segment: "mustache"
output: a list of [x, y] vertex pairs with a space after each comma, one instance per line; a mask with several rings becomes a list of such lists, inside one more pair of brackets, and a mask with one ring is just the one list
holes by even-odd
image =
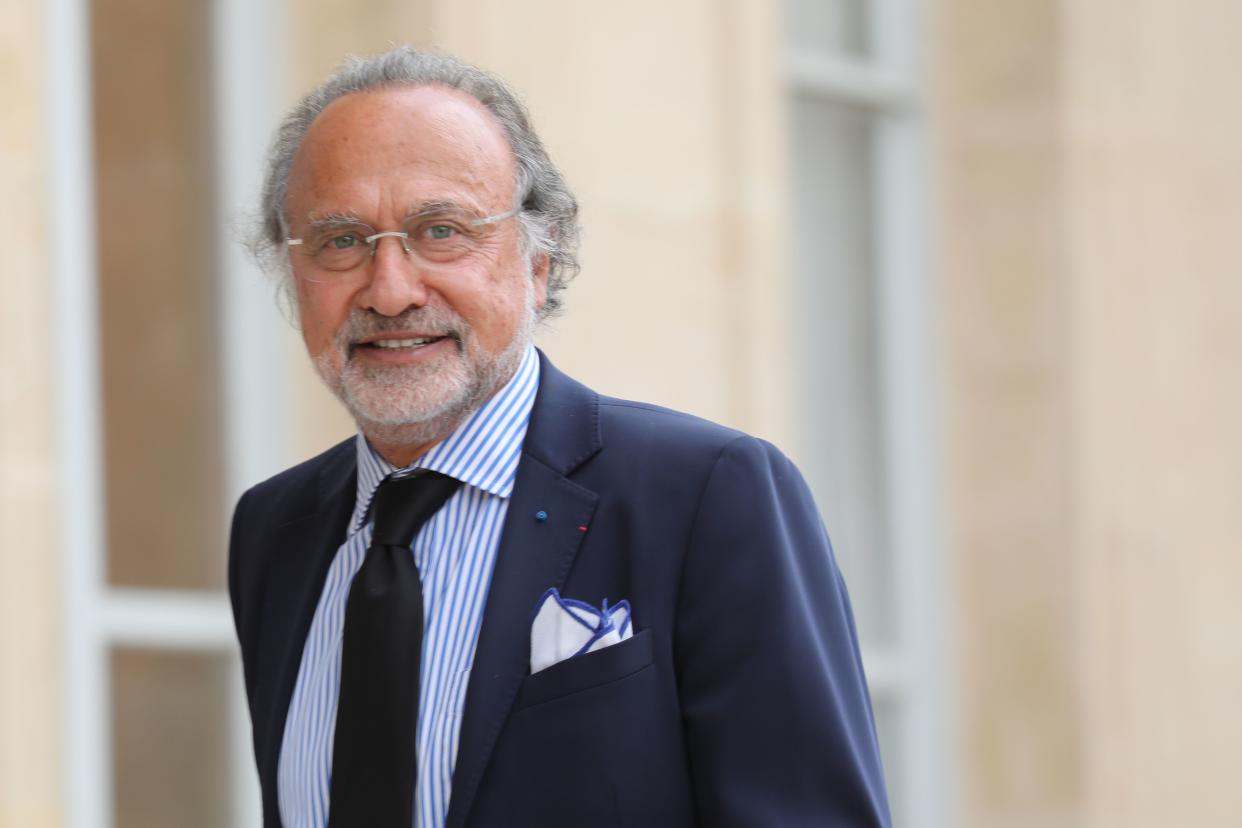
[[335, 337], [337, 345], [346, 350], [365, 338], [390, 333], [416, 331], [422, 334], [452, 338], [460, 345], [469, 331], [469, 326], [464, 319], [450, 309], [428, 305], [417, 308], [411, 307], [397, 316], [385, 316], [369, 309], [353, 308]]

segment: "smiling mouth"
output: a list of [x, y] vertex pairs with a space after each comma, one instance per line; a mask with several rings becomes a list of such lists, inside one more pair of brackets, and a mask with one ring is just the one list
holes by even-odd
[[383, 350], [417, 349], [447, 338], [441, 335], [436, 337], [404, 338], [379, 339], [366, 343], [361, 343], [355, 347]]

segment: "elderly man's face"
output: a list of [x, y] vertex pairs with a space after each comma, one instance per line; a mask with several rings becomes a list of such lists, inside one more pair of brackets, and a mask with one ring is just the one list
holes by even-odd
[[[437, 439], [496, 390], [515, 370], [546, 294], [546, 265], [533, 268], [522, 252], [517, 218], [478, 225], [469, 255], [448, 265], [425, 266], [404, 252], [400, 238], [379, 238], [374, 256], [345, 272], [327, 272], [299, 248], [290, 248], [302, 334], [319, 374], [347, 405], [365, 431], [416, 426], [412, 439]], [[409, 217], [434, 205], [454, 205], [463, 215], [481, 218], [505, 213], [513, 207], [515, 172], [513, 155], [496, 118], [470, 96], [441, 86], [395, 88], [350, 94], [334, 101], [313, 123], [294, 159], [285, 210], [292, 238], [312, 234], [316, 221], [348, 216], [380, 232], [407, 229]], [[452, 228], [434, 228], [436, 234], [453, 233]]]

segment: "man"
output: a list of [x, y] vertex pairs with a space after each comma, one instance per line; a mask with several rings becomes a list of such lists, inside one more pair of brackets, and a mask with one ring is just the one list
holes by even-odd
[[[527, 122], [525, 111], [497, 79], [453, 59], [403, 49], [351, 64], [308, 96], [278, 131], [265, 187], [262, 252], [283, 269], [314, 366], [358, 422], [359, 435], [247, 491], [235, 512], [230, 553], [230, 590], [241, 644], [266, 825], [590, 826], [875, 826], [889, 821], [871, 714], [846, 593], [806, 485], [788, 460], [766, 443], [686, 415], [598, 395], [557, 371], [530, 343], [534, 324], [559, 306], [561, 289], [576, 270], [576, 203]], [[401, 533], [390, 533], [391, 520], [432, 480], [443, 489]], [[367, 616], [373, 601], [388, 601], [382, 615]]]

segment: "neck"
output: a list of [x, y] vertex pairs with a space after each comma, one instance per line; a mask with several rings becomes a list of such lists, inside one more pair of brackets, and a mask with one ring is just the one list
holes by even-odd
[[414, 445], [399, 442], [395, 443], [386, 442], [367, 434], [368, 442], [383, 459], [394, 467], [403, 468], [412, 464], [433, 448], [439, 441]]
[[516, 367], [507, 371], [504, 377], [483, 393], [478, 393], [460, 406], [451, 408], [427, 420], [410, 423], [380, 423], [360, 418], [355, 414], [356, 423], [370, 444], [383, 459], [399, 469], [409, 466], [449, 436], [476, 411], [496, 394], [511, 379]]
[[443, 418], [449, 422], [434, 420], [416, 423], [395, 425], [358, 421], [358, 426], [374, 450], [388, 463], [398, 468], [409, 466], [445, 439], [465, 420], [465, 416], [453, 416]]

